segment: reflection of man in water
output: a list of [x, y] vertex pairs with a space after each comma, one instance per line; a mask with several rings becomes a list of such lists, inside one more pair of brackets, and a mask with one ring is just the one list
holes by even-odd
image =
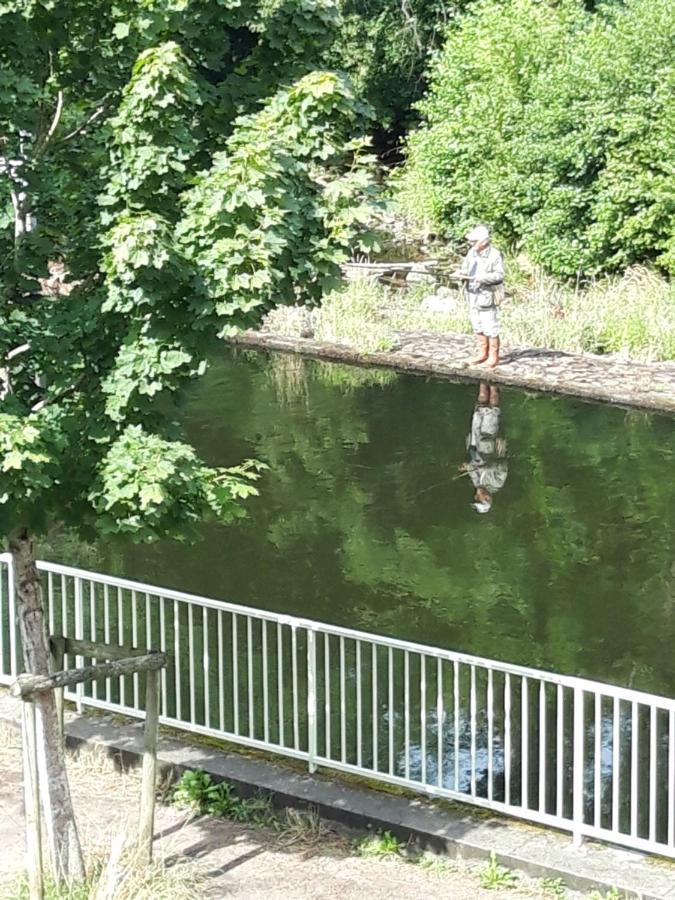
[[460, 470], [467, 473], [475, 488], [472, 506], [479, 514], [490, 512], [494, 493], [503, 487], [507, 477], [506, 442], [499, 434], [500, 418], [500, 396], [498, 387], [481, 382], [471, 424], [471, 429], [467, 437], [468, 461], [460, 465]]

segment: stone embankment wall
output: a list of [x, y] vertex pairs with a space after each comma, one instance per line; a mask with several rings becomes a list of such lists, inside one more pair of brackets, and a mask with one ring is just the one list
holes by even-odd
[[455, 333], [441, 334], [414, 332], [399, 335], [396, 347], [390, 351], [365, 354], [349, 346], [325, 343], [309, 338], [295, 338], [269, 332], [247, 331], [233, 339], [234, 344], [265, 349], [298, 353], [311, 357], [360, 365], [394, 368], [398, 371], [471, 380], [484, 378], [492, 382], [545, 392], [550, 392], [621, 405], [675, 413], [675, 362], [639, 363], [607, 357], [543, 349], [503, 346], [501, 363], [496, 370], [487, 370], [481, 366], [470, 366], [465, 362], [474, 352], [474, 342], [470, 336]]

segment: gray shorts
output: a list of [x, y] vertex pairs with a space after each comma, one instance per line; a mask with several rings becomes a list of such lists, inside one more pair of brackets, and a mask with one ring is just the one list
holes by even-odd
[[469, 309], [471, 325], [474, 333], [478, 334], [482, 334], [490, 338], [495, 338], [499, 336], [500, 331], [496, 305], [485, 309], [472, 304]]

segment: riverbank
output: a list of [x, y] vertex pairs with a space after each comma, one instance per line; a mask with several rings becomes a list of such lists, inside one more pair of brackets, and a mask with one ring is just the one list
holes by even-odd
[[586, 400], [603, 402], [670, 413], [675, 413], [675, 362], [640, 363], [611, 357], [503, 344], [501, 364], [494, 370], [487, 370], [482, 366], [469, 366], [466, 361], [474, 352], [474, 339], [469, 335], [454, 333], [441, 334], [422, 331], [398, 333], [393, 349], [365, 352], [351, 346], [302, 337], [293, 337], [270, 331], [246, 331], [231, 339], [235, 345], [277, 351], [296, 353], [315, 358], [364, 366], [392, 368], [397, 371], [467, 380], [488, 379], [492, 382], [537, 391], [574, 396]]

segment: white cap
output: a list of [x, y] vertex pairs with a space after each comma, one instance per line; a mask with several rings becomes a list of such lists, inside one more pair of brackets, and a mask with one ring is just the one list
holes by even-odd
[[470, 230], [465, 237], [469, 242], [486, 241], [490, 239], [490, 232], [486, 225], [479, 224]]
[[471, 504], [476, 512], [482, 514], [487, 513], [490, 511], [492, 504], [492, 500], [483, 500]]

